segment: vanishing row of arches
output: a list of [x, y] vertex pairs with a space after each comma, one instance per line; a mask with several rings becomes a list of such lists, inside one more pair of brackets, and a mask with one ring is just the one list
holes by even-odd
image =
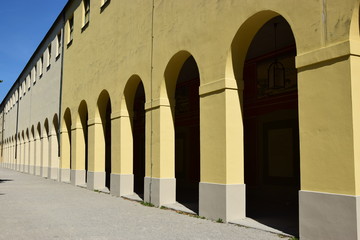
[[[300, 187], [297, 81], [297, 72], [295, 66], [296, 49], [294, 36], [289, 25], [284, 18], [277, 16], [266, 22], [253, 39], [247, 51], [246, 59], [243, 67], [244, 91], [239, 90], [239, 98], [241, 103], [242, 118], [238, 122], [243, 124], [244, 140], [234, 144], [244, 144], [244, 159], [245, 173], [239, 173], [245, 175], [247, 215], [277, 228], [282, 228], [285, 222], [287, 232], [297, 234], [298, 228], [298, 191]], [[169, 98], [173, 123], [175, 156], [176, 200], [196, 213], [199, 208], [199, 183], [201, 178], [200, 103], [199, 90], [201, 78], [196, 60], [192, 55], [188, 54], [173, 82], [166, 88], [173, 93], [175, 101]], [[75, 112], [67, 108], [62, 117], [61, 147], [65, 150], [61, 152], [63, 161], [68, 161], [72, 172], [70, 181], [80, 184], [87, 184], [90, 165], [94, 167], [94, 162], [89, 161], [89, 155], [101, 151], [105, 173], [105, 187], [111, 189], [111, 175], [114, 163], [112, 153], [114, 148], [120, 148], [112, 143], [112, 126], [113, 116], [112, 101], [108, 91], [103, 90], [98, 97], [96, 108], [99, 114], [101, 129], [95, 140], [94, 146], [90, 146], [90, 126], [94, 124], [89, 122], [89, 106], [85, 100], [80, 102]], [[128, 119], [121, 124], [128, 124], [127, 139], [120, 144], [126, 144], [129, 148], [124, 148], [132, 158], [133, 190], [140, 198], [144, 198], [144, 180], [146, 168], [146, 131], [151, 127], [147, 122], [147, 111], [145, 107], [146, 94], [142, 80], [137, 75], [129, 80], [130, 84], [125, 87], [123, 100], [126, 105]], [[36, 136], [48, 136], [48, 124], [47, 120], [41, 133], [39, 125], [23, 132], [16, 137], [22, 141], [30, 136], [36, 140]], [[10, 144], [9, 159], [14, 159], [14, 138], [5, 142]], [[83, 171], [79, 181], [76, 176], [73, 171]], [[269, 221], [269, 216], [284, 221]], [[274, 32], [275, 24], [277, 28], [279, 40]], [[240, 60], [235, 59], [232, 64], [241, 64]], [[46, 140], [43, 141], [42, 150], [47, 146]], [[52, 129], [56, 132], [57, 122]], [[71, 121], [77, 118], [77, 122]], [[152, 131], [158, 131], [155, 127]]]
[[33, 125], [25, 130], [19, 131], [19, 133], [4, 140], [2, 150], [4, 158], [9, 167], [20, 171], [54, 179], [58, 179], [59, 163], [59, 119], [56, 113], [51, 120], [46, 119], [43, 123], [38, 122], [35, 126]]

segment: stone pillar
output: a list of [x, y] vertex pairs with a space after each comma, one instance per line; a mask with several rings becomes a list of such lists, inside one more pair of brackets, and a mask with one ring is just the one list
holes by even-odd
[[35, 146], [34, 142], [35, 143], [33, 139], [30, 139], [29, 146], [29, 174], [34, 174], [35, 158]]
[[105, 176], [106, 178], [105, 169], [105, 142], [103, 129], [100, 117], [93, 119], [88, 119], [88, 140], [89, 148], [88, 146], [89, 152], [88, 156], [89, 164], [88, 171], [88, 175], [87, 180], [88, 178], [87, 187], [88, 189], [92, 190], [96, 189], [101, 190], [105, 189]]
[[200, 86], [200, 135], [201, 177], [199, 189], [199, 215], [212, 219], [221, 219], [228, 221], [245, 218], [245, 192], [243, 159], [243, 132], [242, 117], [237, 84], [235, 79], [222, 79]]
[[125, 110], [121, 112], [112, 113], [111, 118], [112, 140], [111, 138], [112, 148], [111, 146], [112, 154], [112, 166], [111, 181], [110, 191], [112, 195], [118, 196], [122, 196], [129, 195], [133, 194], [134, 179], [133, 172], [133, 146], [131, 125], [131, 121], [128, 112]]
[[21, 158], [21, 144], [20, 140], [18, 140], [17, 145], [16, 151], [17, 151], [15, 164], [14, 169], [15, 170], [19, 171], [20, 170]]
[[147, 102], [145, 107], [146, 111], [146, 168], [144, 184], [144, 200], [158, 206], [175, 203], [176, 201], [176, 191], [175, 168], [175, 143], [174, 126], [170, 104], [168, 99], [158, 99], [152, 102], [148, 103]]
[[34, 140], [35, 146], [35, 175], [41, 176], [41, 160], [42, 154], [41, 143], [41, 139], [39, 138], [35, 138], [35, 142]]
[[[300, 239], [347, 239], [351, 240], [360, 239], [359, 231], [360, 211], [360, 185], [360, 153], [359, 149], [360, 139], [360, 113], [358, 106], [360, 99], [359, 67], [360, 62], [359, 53], [355, 55], [350, 54], [351, 49], [349, 41], [297, 56], [299, 105], [299, 115], [301, 170], [301, 190], [299, 194]], [[355, 49], [359, 49], [360, 44], [355, 44]]]
[[48, 168], [49, 154], [48, 137], [44, 129], [44, 134], [42, 138], [41, 139], [41, 176], [47, 178], [48, 176]]
[[50, 179], [57, 180], [59, 176], [58, 177], [59, 165], [58, 146], [58, 139], [56, 135], [56, 133], [52, 133], [49, 137], [49, 168], [48, 170]]
[[82, 185], [86, 184], [85, 180], [86, 176], [85, 167], [85, 144], [82, 126], [79, 122], [72, 130], [72, 134], [71, 135], [72, 139], [71, 158], [72, 163], [71, 166], [72, 166], [71, 173], [71, 183], [74, 185]]
[[70, 142], [69, 135], [66, 129], [65, 128], [61, 130], [60, 137], [60, 149], [61, 153], [60, 160], [60, 181], [63, 182], [70, 182], [70, 171], [71, 151], [71, 146]]
[[24, 159], [25, 159], [24, 167], [24, 171], [25, 173], [29, 173], [29, 151], [30, 147], [29, 144], [29, 140], [26, 140], [25, 145], [25, 155]]

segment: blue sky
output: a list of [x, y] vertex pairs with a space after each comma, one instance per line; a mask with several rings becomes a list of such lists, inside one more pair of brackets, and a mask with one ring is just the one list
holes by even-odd
[[8, 1], [2, 0], [0, 6], [0, 80], [4, 80], [0, 85], [0, 101], [2, 101], [30, 58], [45, 35], [67, 2], [67, 0], [14, 0]]

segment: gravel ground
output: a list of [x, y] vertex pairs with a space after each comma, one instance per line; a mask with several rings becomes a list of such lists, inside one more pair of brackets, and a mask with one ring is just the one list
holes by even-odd
[[34, 239], [38, 240], [47, 239], [84, 239], [89, 240], [122, 239], [126, 240], [135, 239], [164, 239], [168, 240], [175, 239], [190, 239], [263, 240], [283, 240], [288, 239], [271, 233], [229, 224], [220, 223], [179, 214], [173, 211], [144, 206], [137, 202], [134, 202], [106, 194], [94, 192], [67, 184], [2, 168], [0, 168], [0, 214], [1, 218], [0, 229], [0, 239], [12, 240], [23, 239]]

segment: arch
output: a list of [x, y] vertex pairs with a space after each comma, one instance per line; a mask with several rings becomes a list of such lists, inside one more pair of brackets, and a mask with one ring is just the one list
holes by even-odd
[[110, 96], [107, 90], [103, 90], [100, 94], [97, 103], [97, 114], [99, 115], [101, 122], [102, 126], [103, 134], [100, 139], [96, 139], [98, 140], [100, 146], [104, 146], [104, 163], [101, 163], [102, 167], [103, 165], [105, 169], [105, 188], [106, 186], [109, 190], [110, 189], [111, 165], [111, 115], [112, 109]]
[[172, 105], [175, 97], [176, 81], [173, 80], [178, 78], [177, 77], [179, 73], [184, 62], [191, 56], [193, 56], [187, 51], [183, 50], [178, 52], [169, 60], [164, 73], [165, 82], [164, 80], [162, 87], [161, 85], [161, 97], [164, 98], [168, 98]]
[[27, 128], [25, 132], [25, 141], [26, 145], [24, 146], [26, 146], [25, 151], [25, 168], [26, 166], [25, 172], [29, 173], [30, 159], [30, 140], [29, 129]]
[[49, 137], [50, 133], [50, 131], [49, 122], [47, 118], [46, 118], [44, 122], [44, 126], [43, 137]]
[[[289, 23], [285, 18], [273, 11], [262, 11], [252, 16], [241, 26], [232, 42], [226, 69], [226, 78], [237, 82], [239, 97], [238, 101], [234, 100], [231, 104], [239, 106], [241, 113], [238, 117], [236, 129], [242, 129], [236, 137], [244, 151], [242, 158], [238, 160], [244, 164], [244, 173], [242, 177], [246, 185], [246, 215], [265, 224], [270, 223], [262, 222], [261, 218], [274, 218], [273, 222], [286, 221], [289, 225], [293, 224], [293, 229], [286, 233], [297, 235], [298, 217], [298, 200], [297, 195], [299, 188], [299, 143], [297, 81], [297, 71], [295, 67], [295, 59], [297, 48], [296, 39]], [[286, 208], [287, 214], [294, 212], [290, 218], [280, 217], [284, 213], [276, 206], [289, 204], [276, 196], [285, 196], [294, 208]], [[270, 74], [274, 62], [282, 62], [282, 75]], [[282, 82], [276, 87], [271, 82], [271, 76], [276, 76], [280, 76], [276, 81]], [[274, 225], [270, 226], [285, 231], [289, 231], [284, 225]], [[280, 159], [283, 162], [274, 169], [274, 163]], [[275, 208], [278, 215], [273, 214]], [[276, 156], [285, 156], [280, 158]]]
[[171, 145], [175, 147], [172, 154], [174, 163], [172, 171], [175, 173], [176, 183], [176, 201], [191, 209], [194, 213], [199, 211], [199, 196], [200, 168], [200, 110], [199, 99], [200, 73], [198, 65], [192, 54], [186, 51], [180, 51], [171, 58], [164, 72], [166, 91], [166, 95], [169, 99], [171, 113], [171, 117], [166, 121], [171, 121], [172, 129], [167, 130], [167, 134], [172, 137]]
[[41, 139], [42, 133], [41, 124], [42, 123], [38, 122], [36, 127], [35, 136], [36, 134], [35, 139], [35, 175], [41, 175], [42, 172], [41, 171], [42, 156]]
[[123, 150], [128, 152], [129, 159], [123, 159], [126, 160], [131, 161], [132, 171], [134, 178], [133, 190], [140, 198], [144, 199], [144, 189], [145, 167], [145, 106], [146, 96], [144, 86], [141, 79], [138, 75], [134, 75], [129, 78], [126, 84], [123, 95], [121, 106], [123, 111], [127, 113], [128, 117], [128, 121], [122, 121], [122, 135], [127, 137], [128, 141], [126, 149]]
[[355, 39], [355, 40], [359, 39], [360, 35], [360, 5], [356, 0], [356, 2], [353, 8], [353, 12], [352, 14], [350, 26], [349, 33], [349, 39]]
[[[239, 88], [242, 88], [243, 72], [243, 68], [240, 66], [243, 66], [246, 58], [247, 52], [254, 37], [263, 25], [271, 19], [278, 16], [284, 16], [272, 10], [265, 10], [260, 12], [256, 13], [247, 19], [240, 27], [234, 37], [229, 51], [225, 72], [226, 79], [236, 79], [238, 84]], [[295, 33], [291, 30], [294, 35], [295, 45], [297, 47]], [[288, 18], [283, 17], [289, 24]], [[291, 24], [289, 28], [291, 29]]]
[[63, 118], [63, 125], [65, 129], [65, 133], [64, 140], [62, 143], [62, 147], [64, 150], [62, 159], [67, 162], [69, 162], [69, 168], [72, 169], [71, 153], [72, 144], [71, 143], [72, 138], [71, 137], [71, 131], [72, 121], [71, 112], [69, 108], [66, 108]]
[[88, 109], [87, 104], [85, 100], [82, 100], [78, 108], [77, 120], [77, 125], [81, 125], [82, 129], [82, 138], [79, 139], [80, 142], [76, 145], [79, 146], [76, 151], [78, 151], [78, 155], [76, 155], [81, 157], [82, 158], [76, 161], [80, 161], [80, 167], [81, 165], [84, 171], [85, 169], [85, 175], [83, 180], [80, 180], [85, 182], [87, 182], [88, 162], [88, 113]]
[[59, 126], [59, 118], [57, 114], [55, 114], [52, 121], [52, 134], [56, 136], [57, 144], [57, 156], [60, 157], [60, 153], [59, 149], [60, 147], [59, 145], [60, 141], [59, 137], [60, 139]]

